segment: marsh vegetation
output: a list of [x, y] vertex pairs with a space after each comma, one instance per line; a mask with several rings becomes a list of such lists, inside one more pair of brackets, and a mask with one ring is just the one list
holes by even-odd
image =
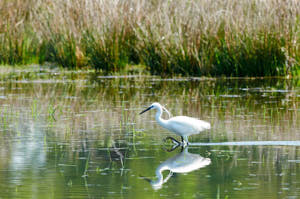
[[118, 72], [130, 69], [132, 65], [143, 66], [153, 74], [164, 75], [172, 75], [176, 74], [196, 76], [204, 75], [209, 76], [270, 76], [285, 75], [290, 73], [299, 74], [300, 40], [300, 3], [296, 0], [285, 1], [269, 0], [257, 0], [253, 1], [241, 0], [233, 0], [229, 1], [217, 0], [212, 2], [204, 0], [171, 0], [165, 1], [149, 0], [131, 0], [127, 1], [117, 0], [110, 1], [90, 0], [83, 1], [79, 0], [66, 1], [62, 0], [47, 1], [35, 0], [1, 0], [0, 5], [0, 63], [12, 65], [50, 62], [68, 68], [79, 68], [86, 67], [98, 69], [106, 73]]

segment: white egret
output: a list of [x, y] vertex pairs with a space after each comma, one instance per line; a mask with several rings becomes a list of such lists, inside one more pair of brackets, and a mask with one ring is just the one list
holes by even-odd
[[147, 111], [152, 109], [156, 109], [157, 111], [155, 117], [157, 122], [163, 127], [176, 134], [180, 136], [182, 141], [181, 143], [174, 139], [175, 138], [168, 137], [178, 144], [180, 144], [184, 147], [188, 145], [188, 136], [202, 132], [202, 131], [210, 129], [211, 127], [210, 123], [209, 123], [205, 121], [199, 120], [195, 118], [184, 116], [179, 116], [173, 117], [167, 120], [161, 118], [163, 111], [164, 108], [170, 116], [168, 111], [162, 106], [158, 103], [153, 103], [153, 104], [139, 114], [142, 114]]
[[[210, 158], [205, 158], [201, 156], [198, 154], [193, 154], [188, 152], [188, 147], [186, 147], [182, 152], [168, 159], [160, 164], [155, 171], [157, 179], [155, 180], [150, 180], [146, 178], [144, 179], [148, 181], [149, 181], [152, 186], [154, 189], [158, 189], [162, 188], [162, 185], [168, 181], [173, 174], [174, 173], [188, 173], [204, 167], [205, 167], [211, 163], [211, 162]], [[163, 174], [162, 174], [164, 170], [168, 170], [169, 172], [168, 176], [164, 179], [163, 178]]]

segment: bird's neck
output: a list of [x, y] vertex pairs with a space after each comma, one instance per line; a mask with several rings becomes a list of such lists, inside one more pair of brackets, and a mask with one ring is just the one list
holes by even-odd
[[165, 120], [161, 117], [163, 112], [162, 108], [160, 106], [159, 110], [158, 108], [155, 116], [156, 121], [162, 126], [166, 128], [166, 126], [167, 120]]
[[156, 174], [157, 179], [152, 181], [152, 183], [151, 181], [152, 186], [158, 186], [158, 187], [162, 185], [164, 183], [163, 181], [163, 177], [162, 172], [167, 169], [164, 165], [160, 165], [156, 170], [155, 172]]

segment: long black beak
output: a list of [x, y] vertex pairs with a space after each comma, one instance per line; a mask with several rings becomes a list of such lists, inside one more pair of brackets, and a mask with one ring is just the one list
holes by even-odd
[[152, 106], [149, 107], [141, 112], [140, 115], [149, 110], [152, 109]]
[[153, 181], [149, 178], [145, 177], [141, 175], [140, 176], [141, 178], [150, 183]]

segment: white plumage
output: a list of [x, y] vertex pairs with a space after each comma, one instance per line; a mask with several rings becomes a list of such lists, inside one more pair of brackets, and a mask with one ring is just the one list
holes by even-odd
[[167, 124], [168, 125], [164, 127], [171, 131], [180, 136], [189, 136], [195, 134], [197, 134], [205, 130], [210, 129], [210, 124], [207, 122], [190, 117], [184, 116], [178, 116], [171, 118], [168, 120], [166, 120]]
[[173, 117], [167, 120], [161, 118], [162, 112], [163, 114], [163, 109], [167, 110], [158, 103], [153, 103], [152, 105], [140, 113], [141, 114], [151, 109], [156, 109], [157, 111], [155, 117], [157, 121], [161, 126], [178, 135], [181, 136], [183, 144], [185, 147], [188, 143], [188, 136], [195, 134], [197, 134], [205, 130], [207, 130], [211, 128], [210, 123], [209, 123], [205, 121], [199, 120], [195, 118], [184, 116], [179, 116]]
[[[150, 182], [153, 188], [156, 189], [160, 189], [164, 183], [166, 183], [173, 173], [188, 173], [193, 171], [204, 167], [210, 164], [211, 162], [210, 158], [205, 158], [197, 154], [193, 154], [188, 152], [188, 147], [186, 147], [182, 152], [168, 159], [160, 164], [157, 168], [155, 173], [156, 173], [157, 180], [151, 180]], [[164, 180], [163, 178], [163, 174], [162, 174], [164, 170], [169, 170], [169, 174]]]

